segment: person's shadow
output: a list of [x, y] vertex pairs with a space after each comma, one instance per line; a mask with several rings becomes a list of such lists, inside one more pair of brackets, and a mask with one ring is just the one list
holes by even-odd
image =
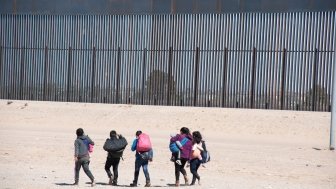
[[[168, 187], [176, 187], [176, 185], [174, 184], [167, 184]], [[180, 184], [180, 186], [190, 186], [185, 184], [184, 184]]]
[[[55, 183], [55, 185], [62, 186], [76, 186], [72, 183]], [[167, 186], [152, 185], [151, 187], [168, 187], [175, 186], [175, 184], [167, 184]], [[108, 186], [109, 184], [101, 182], [96, 182], [96, 185]], [[128, 185], [117, 185], [117, 187], [131, 187]], [[84, 184], [90, 185], [91, 183], [92, 182], [87, 182]], [[183, 186], [183, 185], [184, 184], [180, 185]]]
[[55, 185], [62, 186], [74, 186], [74, 184], [72, 183], [55, 183]]
[[[73, 183], [69, 184], [71, 183], [55, 183], [55, 185], [62, 186], [74, 186], [74, 184]], [[105, 186], [109, 184], [101, 182], [96, 182], [96, 185], [101, 185]], [[88, 185], [91, 185], [91, 182], [87, 182], [84, 184]]]

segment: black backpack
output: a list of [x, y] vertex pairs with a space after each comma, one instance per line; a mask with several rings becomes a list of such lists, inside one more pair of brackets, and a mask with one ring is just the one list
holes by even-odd
[[119, 139], [106, 139], [105, 143], [103, 147], [104, 150], [112, 153], [115, 152], [119, 152], [124, 150], [128, 144], [126, 139], [124, 137], [120, 136]]
[[210, 154], [206, 147], [205, 141], [202, 141], [202, 148], [204, 149], [201, 153], [202, 158], [202, 162], [203, 164], [209, 162], [210, 160]]

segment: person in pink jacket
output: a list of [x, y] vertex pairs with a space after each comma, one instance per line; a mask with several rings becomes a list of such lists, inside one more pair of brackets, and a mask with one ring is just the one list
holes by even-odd
[[181, 150], [181, 162], [179, 165], [176, 161], [174, 164], [175, 168], [175, 186], [179, 186], [180, 184], [179, 178], [181, 172], [184, 177], [185, 183], [187, 186], [189, 183], [186, 171], [184, 167], [189, 160], [190, 154], [192, 147], [192, 137], [188, 128], [184, 127], [183, 126], [180, 130], [180, 134], [178, 134], [170, 139], [170, 142], [182, 141], [185, 138], [189, 139], [188, 140], [183, 146], [183, 147]]

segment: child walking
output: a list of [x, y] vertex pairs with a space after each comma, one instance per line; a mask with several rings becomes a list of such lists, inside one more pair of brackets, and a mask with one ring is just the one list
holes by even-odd
[[191, 184], [189, 185], [194, 185], [196, 181], [196, 178], [198, 181], [199, 186], [201, 184], [200, 180], [200, 176], [197, 171], [200, 166], [202, 162], [202, 158], [201, 153], [204, 149], [202, 147], [201, 140], [202, 142], [202, 137], [200, 132], [198, 131], [196, 131], [192, 133], [193, 139], [193, 144], [190, 155], [190, 170], [192, 174], [193, 175]]

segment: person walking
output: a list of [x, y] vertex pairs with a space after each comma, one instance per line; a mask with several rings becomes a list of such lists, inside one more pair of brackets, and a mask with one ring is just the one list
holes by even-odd
[[192, 134], [193, 140], [193, 144], [190, 155], [190, 170], [192, 174], [193, 175], [191, 184], [189, 185], [195, 185], [196, 179], [198, 180], [198, 184], [200, 185], [201, 184], [200, 180], [200, 176], [197, 171], [200, 166], [202, 162], [202, 159], [201, 152], [205, 150], [202, 147], [202, 136], [200, 132], [198, 131], [194, 131]]
[[74, 185], [78, 185], [79, 177], [79, 173], [82, 166], [84, 170], [84, 171], [91, 181], [91, 186], [95, 186], [95, 181], [94, 177], [89, 169], [90, 157], [89, 153], [90, 145], [94, 145], [94, 142], [86, 135], [84, 135], [84, 130], [81, 128], [77, 128], [76, 133], [77, 137], [74, 143], [74, 150], [75, 170], [75, 181]]
[[140, 143], [140, 137], [146, 136], [148, 137], [143, 137], [148, 139], [141, 140], [141, 142], [144, 141], [144, 143], [150, 144], [149, 146], [151, 146], [150, 142], [148, 136], [143, 134], [142, 131], [137, 131], [136, 134], [136, 139], [133, 141], [131, 149], [132, 151], [136, 151], [135, 158], [135, 164], [134, 179], [132, 183], [129, 185], [132, 187], [137, 187], [138, 182], [139, 172], [141, 167], [143, 168], [144, 176], [145, 174], [146, 182], [145, 187], [150, 187], [151, 185], [150, 181], [150, 177], [148, 169], [148, 165], [149, 161], [152, 161], [153, 153], [153, 152], [151, 148], [146, 151], [139, 151], [139, 148], [138, 143]]
[[[127, 145], [128, 144], [126, 138], [125, 138], [121, 135], [117, 135], [117, 131], [113, 130], [111, 131], [110, 132], [110, 138], [106, 140], [105, 145], [104, 143], [103, 149], [107, 151], [108, 153], [105, 165], [105, 170], [108, 176], [109, 180], [109, 185], [117, 186], [118, 176], [118, 168], [121, 157], [122, 159], [123, 152]], [[113, 174], [111, 173], [110, 168], [113, 167]]]
[[171, 143], [179, 141], [180, 142], [184, 140], [185, 138], [188, 139], [183, 146], [180, 153], [180, 161], [176, 161], [174, 162], [175, 170], [175, 186], [180, 186], [180, 180], [179, 182], [180, 174], [181, 172], [183, 176], [185, 181], [185, 185], [188, 185], [189, 183], [186, 171], [184, 167], [189, 160], [191, 150], [192, 146], [192, 137], [190, 133], [190, 130], [186, 127], [182, 127], [180, 130], [180, 134], [178, 134], [170, 139], [170, 141]]

